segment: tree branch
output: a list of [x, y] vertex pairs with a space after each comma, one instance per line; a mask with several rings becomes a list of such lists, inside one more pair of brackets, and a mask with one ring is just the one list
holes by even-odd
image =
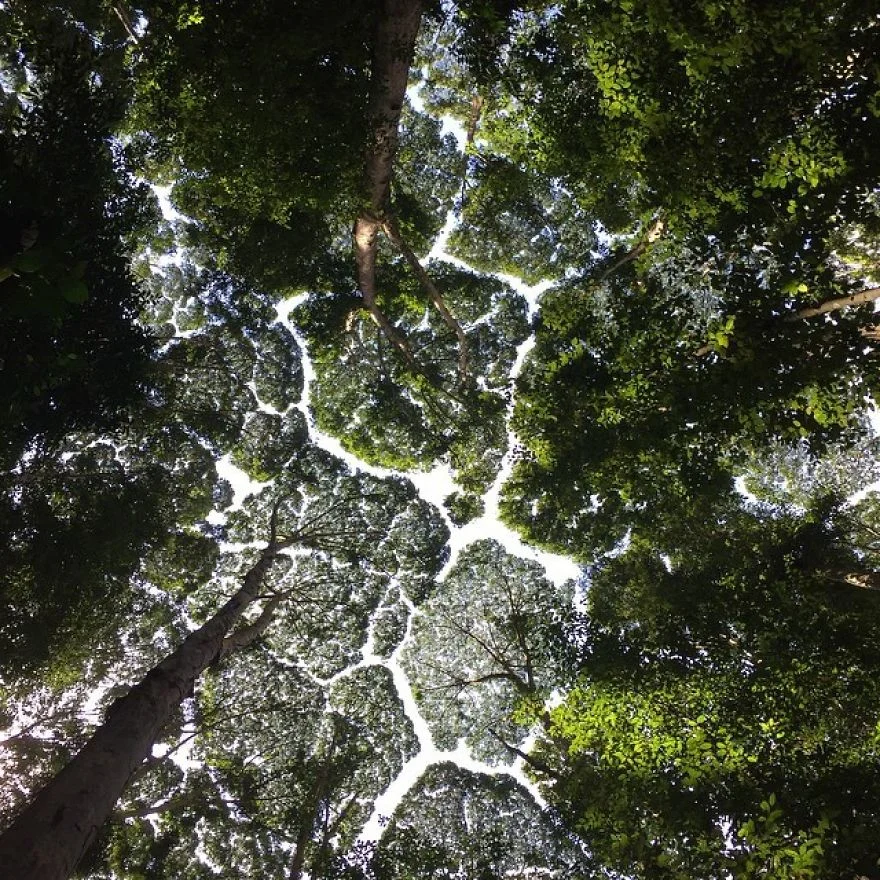
[[828, 572], [823, 572], [823, 577], [832, 582], [842, 584], [864, 590], [875, 592], [880, 592], [880, 572], [872, 571], [868, 572], [842, 572], [838, 573]]
[[362, 212], [356, 220], [353, 235], [358, 282], [364, 308], [391, 344], [402, 356], [410, 369], [418, 372], [418, 367], [406, 336], [395, 327], [376, 302], [376, 272], [377, 238], [381, 223], [368, 212]]
[[447, 326], [457, 337], [459, 348], [459, 358], [458, 369], [460, 385], [465, 385], [468, 373], [469, 348], [466, 334], [447, 306], [445, 300], [417, 257], [403, 238], [395, 218], [387, 217], [381, 227], [386, 235], [398, 250], [416, 275], [422, 287]]
[[506, 741], [501, 735], [496, 732], [492, 727], [486, 729], [508, 751], [515, 756], [521, 759], [535, 769], [558, 780], [560, 777], [559, 773], [545, 763], [524, 752]]
[[842, 297], [834, 298], [823, 303], [818, 306], [801, 309], [794, 313], [784, 317], [784, 321], [791, 322], [837, 311], [852, 306], [860, 305], [880, 299], [880, 287], [876, 287]]
[[222, 659], [231, 652], [249, 645], [263, 634], [271, 622], [275, 611], [283, 599], [283, 595], [279, 594], [272, 597], [266, 604], [257, 618], [251, 623], [237, 629], [225, 638], [219, 659]]
[[635, 246], [603, 273], [600, 277], [598, 283], [602, 283], [615, 272], [623, 266], [641, 256], [648, 248], [652, 244], [663, 235], [665, 228], [665, 220], [662, 215], [654, 220], [644, 236], [636, 246]]
[[[782, 317], [783, 322], [790, 323], [833, 312], [842, 310], [848, 307], [861, 305], [880, 299], [880, 287], [876, 287], [845, 296], [831, 299], [815, 307], [804, 308]], [[880, 338], [878, 327], [862, 328], [862, 335], [870, 339]], [[713, 351], [712, 345], [707, 343], [695, 350], [694, 356], [701, 357]]]

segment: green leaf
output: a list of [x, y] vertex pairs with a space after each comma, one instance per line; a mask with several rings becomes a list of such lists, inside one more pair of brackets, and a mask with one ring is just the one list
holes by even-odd
[[82, 280], [71, 280], [62, 286], [61, 291], [62, 297], [68, 302], [79, 305], [85, 302], [88, 298], [89, 294], [87, 285]]

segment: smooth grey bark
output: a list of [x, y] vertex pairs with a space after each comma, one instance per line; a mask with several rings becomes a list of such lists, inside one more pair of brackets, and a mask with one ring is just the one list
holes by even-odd
[[248, 607], [260, 597], [263, 581], [283, 545], [273, 539], [247, 574], [240, 589], [201, 627], [190, 634], [176, 650], [157, 665], [124, 696], [112, 703], [103, 722], [75, 758], [47, 784], [0, 838], [0, 877], [12, 880], [64, 880], [69, 877], [107, 819], [128, 782], [151, 752], [151, 747], [181, 701], [192, 692], [196, 679], [222, 655], [226, 636]]
[[366, 204], [354, 222], [353, 239], [358, 282], [364, 308], [388, 340], [399, 352], [412, 371], [425, 375], [415, 358], [406, 335], [396, 328], [377, 304], [376, 268], [379, 233], [384, 233], [415, 272], [422, 287], [448, 327], [455, 333], [459, 344], [459, 380], [464, 385], [468, 368], [468, 345], [465, 333], [448, 308], [441, 294], [403, 238], [390, 209], [391, 184], [399, 139], [399, 124], [417, 37], [424, 8], [424, 0], [384, 0], [376, 31], [372, 61], [372, 78], [367, 116], [369, 129], [364, 173]]

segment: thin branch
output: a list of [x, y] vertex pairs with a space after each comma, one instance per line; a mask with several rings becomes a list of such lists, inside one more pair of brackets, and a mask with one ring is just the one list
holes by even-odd
[[112, 6], [114, 12], [122, 24], [129, 37], [135, 44], [139, 44], [139, 40], [137, 36], [134, 32], [126, 15], [124, 15], [122, 10], [120, 7], [124, 5], [118, 0]]
[[470, 109], [465, 134], [465, 143], [463, 153], [461, 180], [460, 203], [461, 208], [464, 209], [467, 191], [467, 173], [469, 165], [469, 157], [471, 153], [485, 102], [480, 94], [475, 94], [471, 100]]
[[[808, 307], [786, 315], [781, 320], [786, 323], [790, 323], [864, 304], [880, 299], [880, 286], [842, 297], [831, 299], [815, 307]], [[862, 335], [869, 339], [875, 340], [880, 338], [880, 327], [875, 326], [861, 329]], [[694, 357], [702, 357], [715, 350], [709, 342], [695, 350]]]
[[834, 298], [823, 303], [818, 306], [801, 309], [792, 314], [785, 316], [784, 321], [791, 322], [808, 318], [844, 309], [848, 307], [860, 305], [880, 299], [880, 287], [876, 287], [842, 297]]
[[666, 228], [665, 220], [662, 215], [655, 219], [639, 243], [629, 251], [602, 274], [598, 280], [600, 284], [626, 264], [635, 260], [648, 250], [650, 246], [663, 235]]
[[401, 254], [416, 275], [422, 287], [447, 326], [456, 335], [459, 346], [459, 358], [458, 369], [460, 385], [465, 385], [468, 373], [469, 347], [465, 332], [450, 311], [442, 295], [415, 254], [404, 239], [395, 218], [387, 217], [381, 227], [388, 238]]
[[548, 765], [509, 743], [499, 734], [492, 727], [486, 729], [508, 751], [515, 756], [521, 759], [535, 769], [552, 777], [557, 780], [561, 778], [559, 773]]
[[821, 575], [829, 581], [873, 592], [880, 592], [880, 572], [873, 571], [871, 572], [857, 572], [835, 573], [826, 572]]
[[153, 805], [144, 805], [122, 810], [115, 810], [112, 815], [112, 820], [123, 821], [130, 818], [144, 818], [153, 814], [159, 814], [170, 811], [175, 811], [181, 807], [192, 806], [203, 798], [200, 792], [189, 791], [180, 795], [174, 796]]

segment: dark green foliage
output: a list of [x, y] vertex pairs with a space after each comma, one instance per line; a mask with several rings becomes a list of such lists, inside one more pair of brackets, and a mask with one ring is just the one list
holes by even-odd
[[[878, 496], [847, 506], [842, 499], [877, 476], [866, 414], [880, 383], [873, 305], [803, 313], [874, 285], [878, 276], [878, 32], [875, 7], [865, 0], [782, 3], [567, 0], [549, 5], [473, 0], [426, 11], [416, 67], [427, 66], [423, 113], [405, 104], [389, 184], [365, 178], [365, 147], [376, 139], [367, 111], [382, 91], [381, 2], [151, 0], [141, 8], [79, 0], [68, 4], [7, 3], [0, 12], [0, 331], [5, 385], [0, 395], [0, 684], [12, 733], [0, 749], [1, 769], [14, 783], [0, 801], [3, 816], [81, 746], [87, 728], [160, 658], [216, 612], [270, 541], [285, 547], [217, 659], [166, 726], [80, 870], [91, 878], [336, 877], [362, 880], [620, 876], [656, 880], [849, 880], [878, 873]], [[586, 564], [581, 582], [555, 586], [540, 567], [487, 540], [463, 548], [446, 574], [448, 528], [478, 519], [510, 441], [509, 426], [520, 444], [500, 502], [506, 521], [535, 543], [567, 552]], [[356, 843], [381, 794], [416, 754], [422, 719], [438, 748], [486, 760], [491, 776], [437, 762], [395, 807], [379, 843]], [[382, 478], [353, 470], [310, 440], [308, 417], [366, 463], [394, 470], [449, 468], [457, 482], [442, 517], [402, 474]], [[379, 227], [375, 303], [353, 263], [354, 220]], [[454, 209], [449, 249], [474, 270], [437, 259], [424, 266], [438, 293], [420, 278], [394, 231], [423, 256]], [[153, 197], [131, 172], [168, 186], [183, 218], [159, 225]], [[551, 810], [543, 810], [504, 770], [514, 759], [537, 777]], [[532, 310], [494, 271], [550, 283]], [[223, 459], [260, 484], [243, 500], [216, 474]], [[442, 132], [444, 111], [464, 126], [464, 150]], [[315, 370], [305, 413], [300, 338]], [[762, 505], [746, 505], [733, 486], [755, 489]], [[405, 710], [406, 678], [423, 719]]]
[[106, 629], [130, 599], [123, 586], [129, 573], [137, 568], [142, 551], [161, 536], [165, 526], [154, 483], [164, 476], [158, 467], [136, 474], [116, 460], [111, 446], [99, 446], [84, 450], [66, 460], [45, 457], [28, 465], [15, 481], [7, 478], [2, 507], [4, 542], [0, 559], [2, 575], [2, 630], [0, 634], [4, 677], [52, 661], [61, 666], [65, 645], [80, 645], [76, 652], [83, 652], [82, 639], [97, 628]]
[[73, 11], [93, 17], [81, 26], [57, 7], [18, 3], [0, 12], [0, 169], [0, 290], [4, 303], [0, 327], [3, 373], [7, 377], [1, 393], [0, 465], [10, 469], [25, 450], [39, 444], [51, 446], [73, 428], [107, 427], [119, 421], [129, 403], [143, 394], [145, 365], [150, 349], [147, 333], [135, 323], [141, 296], [127, 267], [128, 243], [156, 222], [155, 209], [144, 186], [133, 184], [125, 151], [110, 137], [124, 110], [127, 90], [118, 35], [104, 32], [98, 49], [88, 28], [102, 28], [93, 18], [103, 18], [94, 3]]
[[687, 518], [663, 519], [651, 534], [634, 533], [626, 550], [592, 571], [581, 683], [553, 713], [548, 735], [537, 756], [550, 764], [549, 797], [601, 861], [628, 875], [640, 877], [753, 877], [765, 870], [782, 877], [871, 875], [880, 813], [876, 751], [877, 659], [873, 644], [880, 608], [877, 594], [858, 579], [866, 561], [854, 552], [845, 533], [851, 518], [826, 502], [805, 516], [749, 513], [733, 504], [708, 506]]
[[193, 241], [213, 251], [220, 266], [277, 291], [299, 290], [344, 277], [347, 261], [348, 235], [358, 200], [368, 79], [369, 41], [374, 3], [325, 2], [232, 2], [195, 7], [172, 0], [148, 4], [149, 28], [136, 69], [137, 101], [130, 129], [150, 175], [174, 182], [173, 201], [196, 224], [188, 229]]
[[799, 257], [793, 269], [768, 248], [757, 254], [742, 243], [737, 251], [722, 254], [713, 246], [656, 262], [638, 271], [624, 266], [606, 280], [564, 284], [544, 295], [534, 350], [519, 382], [514, 427], [526, 448], [505, 489], [505, 515], [532, 538], [575, 553], [588, 552], [599, 542], [611, 547], [632, 523], [654, 515], [655, 505], [673, 497], [685, 504], [697, 494], [711, 495], [726, 484], [747, 455], [776, 442], [793, 444], [805, 438], [815, 452], [841, 437], [852, 439], [865, 430], [864, 397], [879, 383], [873, 341], [860, 333], [872, 320], [870, 306], [835, 315], [835, 321], [792, 319], [790, 276], [803, 277], [812, 270], [811, 286], [833, 285], [829, 270]]
[[528, 794], [509, 777], [475, 774], [448, 763], [432, 766], [404, 799], [374, 853], [369, 856], [364, 873], [371, 880], [408, 880], [416, 878], [495, 878], [526, 875], [530, 872], [550, 869], [554, 877], [574, 879], [589, 876], [589, 860], [555, 825], [551, 816], [542, 813]]
[[586, 262], [597, 243], [592, 217], [580, 207], [576, 198], [555, 180], [525, 169], [510, 161], [494, 155], [477, 156], [469, 164], [469, 174], [460, 225], [452, 232], [449, 243], [450, 252], [480, 270], [510, 273], [530, 284], [557, 277], [572, 266], [579, 266]]
[[308, 432], [305, 418], [299, 410], [293, 409], [283, 416], [264, 412], [257, 412], [250, 415], [245, 423], [239, 445], [232, 452], [232, 462], [243, 470], [254, 480], [265, 481], [280, 474], [284, 466], [307, 440]]
[[402, 116], [399, 136], [400, 140], [392, 199], [394, 210], [401, 219], [402, 232], [410, 246], [419, 253], [429, 251], [434, 238], [444, 224], [459, 185], [458, 170], [460, 159], [454, 137], [450, 134], [440, 137], [441, 123], [433, 117], [413, 110], [406, 102]]
[[484, 513], [484, 504], [482, 498], [474, 494], [453, 492], [445, 499], [444, 505], [453, 524], [461, 527]]
[[349, 297], [313, 295], [294, 313], [309, 342], [316, 374], [312, 403], [318, 427], [338, 437], [347, 449], [370, 463], [406, 470], [444, 460], [451, 464], [462, 487], [471, 492], [483, 493], [494, 479], [507, 443], [504, 421], [506, 382], [518, 345], [528, 332], [523, 299], [497, 280], [441, 264], [431, 264], [428, 269], [451, 309], [465, 328], [470, 349], [470, 370], [485, 380], [482, 390], [472, 382], [464, 388], [456, 388], [459, 350], [456, 338], [427, 303], [416, 282], [399, 263], [387, 265], [380, 276], [389, 317], [405, 330], [424, 372], [412, 375], [365, 313], [356, 312], [357, 302]]

